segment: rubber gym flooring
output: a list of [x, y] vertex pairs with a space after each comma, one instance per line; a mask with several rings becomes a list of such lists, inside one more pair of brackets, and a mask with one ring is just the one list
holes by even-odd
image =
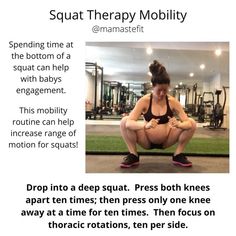
[[[192, 167], [184, 167], [173, 165], [171, 161], [171, 156], [153, 155], [140, 155], [140, 163], [138, 166], [130, 168], [120, 168], [119, 164], [122, 160], [124, 156], [119, 154], [115, 155], [102, 155], [98, 153], [97, 155], [86, 154], [86, 173], [229, 173], [229, 162], [230, 158], [226, 157], [222, 157], [196, 156], [189, 156], [188, 158], [192, 161], [193, 165]], [[86, 134], [107, 135], [120, 135], [118, 123], [101, 121], [101, 123], [97, 122], [93, 123], [93, 121], [88, 121], [86, 124]], [[194, 137], [200, 137], [204, 138], [219, 137], [229, 138], [229, 130], [210, 130], [201, 126], [197, 128]]]
[[145, 155], [140, 156], [140, 164], [137, 166], [129, 168], [120, 168], [119, 164], [122, 160], [122, 155], [86, 155], [86, 173], [229, 173], [229, 158], [225, 157], [195, 157], [197, 156], [191, 157], [187, 157], [192, 161], [193, 165], [192, 167], [184, 167], [173, 165], [171, 161], [171, 157], [165, 156], [143, 156]]

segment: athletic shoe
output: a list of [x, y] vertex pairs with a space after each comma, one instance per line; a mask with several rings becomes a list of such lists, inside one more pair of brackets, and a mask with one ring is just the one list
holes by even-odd
[[123, 161], [120, 165], [120, 167], [125, 168], [131, 168], [129, 167], [135, 166], [139, 164], [139, 156], [137, 156], [131, 153], [130, 153], [125, 157], [124, 157]]
[[173, 164], [178, 165], [185, 167], [190, 167], [192, 166], [192, 162], [188, 161], [188, 160], [184, 154], [182, 153], [179, 154], [175, 156], [173, 156]]

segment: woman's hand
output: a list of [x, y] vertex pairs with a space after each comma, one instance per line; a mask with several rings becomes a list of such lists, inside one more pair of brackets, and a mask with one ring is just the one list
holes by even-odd
[[145, 125], [145, 129], [155, 128], [158, 124], [159, 120], [159, 119], [152, 119]]
[[171, 128], [179, 128], [179, 126], [181, 122], [179, 121], [174, 117], [167, 117], [169, 118], [169, 122], [168, 123]]

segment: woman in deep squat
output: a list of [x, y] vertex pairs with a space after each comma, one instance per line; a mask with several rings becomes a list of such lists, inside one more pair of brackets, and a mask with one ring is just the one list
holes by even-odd
[[[136, 143], [146, 149], [151, 149], [155, 148], [164, 149], [169, 147], [177, 143], [177, 147], [173, 156], [173, 163], [185, 167], [189, 167], [193, 165], [185, 156], [183, 152], [186, 145], [192, 137], [196, 129], [196, 122], [187, 116], [178, 100], [167, 94], [169, 89], [170, 79], [165, 67], [155, 60], [154, 60], [149, 69], [152, 75], [151, 81], [153, 88], [153, 92], [144, 96], [138, 100], [134, 108], [128, 116], [123, 117], [120, 124], [121, 134], [128, 148], [129, 152], [120, 165], [122, 167], [128, 168], [139, 164], [139, 156], [137, 152]], [[141, 115], [143, 115], [144, 121], [137, 121]], [[174, 114], [178, 116], [179, 120], [174, 117]]]

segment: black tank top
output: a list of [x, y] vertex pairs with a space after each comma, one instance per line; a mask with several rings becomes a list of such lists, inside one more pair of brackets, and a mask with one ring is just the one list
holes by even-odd
[[173, 113], [169, 105], [168, 97], [166, 94], [166, 99], [167, 109], [166, 114], [161, 116], [157, 116], [153, 115], [151, 111], [152, 105], [152, 100], [153, 94], [150, 95], [150, 100], [149, 107], [146, 113], [144, 114], [143, 115], [145, 120], [148, 122], [152, 119], [159, 119], [158, 125], [159, 124], [164, 124], [168, 123], [169, 119], [168, 117], [173, 117]]

